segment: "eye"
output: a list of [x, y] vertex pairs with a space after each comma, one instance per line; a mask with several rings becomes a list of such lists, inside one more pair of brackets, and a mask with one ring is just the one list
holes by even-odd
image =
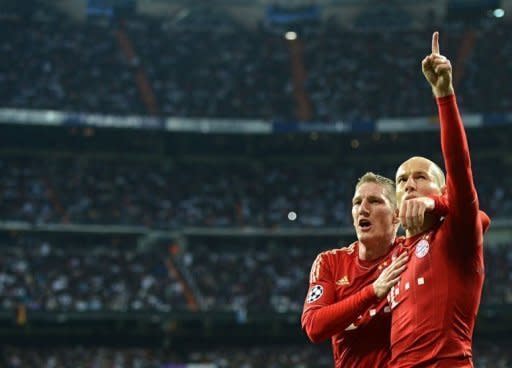
[[397, 182], [400, 183], [402, 183], [406, 181], [405, 177], [401, 177], [399, 178], [398, 178]]

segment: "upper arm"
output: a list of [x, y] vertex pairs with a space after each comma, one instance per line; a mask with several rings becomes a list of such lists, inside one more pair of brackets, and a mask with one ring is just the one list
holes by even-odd
[[304, 305], [304, 311], [312, 309], [316, 309], [320, 307], [334, 303], [336, 301], [335, 292], [335, 287], [333, 274], [331, 267], [329, 258], [325, 252], [318, 255], [311, 268], [309, 280], [309, 286]]
[[441, 125], [441, 143], [447, 175], [446, 179], [449, 222], [454, 226], [457, 236], [463, 237], [465, 241], [472, 242], [477, 241], [482, 232], [482, 224], [479, 218], [479, 205], [478, 198], [473, 178], [468, 142], [462, 121], [456, 102], [455, 95], [437, 99]]
[[[429, 197], [434, 200], [435, 204], [434, 209], [432, 213], [436, 216], [440, 217], [444, 217], [448, 215], [449, 211], [448, 199], [446, 195], [435, 195]], [[480, 210], [478, 212], [479, 221], [481, 225], [484, 234], [488, 229], [490, 225], [491, 221], [488, 215], [484, 211]]]

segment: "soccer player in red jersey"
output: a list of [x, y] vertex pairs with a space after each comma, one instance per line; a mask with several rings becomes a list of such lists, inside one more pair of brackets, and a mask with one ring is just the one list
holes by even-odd
[[[442, 170], [430, 160], [420, 157], [413, 157], [402, 164], [396, 172], [396, 187], [402, 225], [406, 228], [406, 239], [397, 249], [410, 257], [409, 261], [399, 283], [393, 286], [387, 297], [392, 311], [390, 368], [421, 367], [447, 368], [472, 367], [472, 336], [484, 280], [483, 233], [490, 223], [488, 217], [479, 211], [479, 204], [472, 174], [468, 144], [452, 85], [452, 68], [449, 60], [439, 54], [439, 34], [434, 32], [432, 42], [432, 53], [422, 61], [423, 73], [431, 86], [438, 105], [441, 128], [441, 144], [447, 175], [446, 182]], [[418, 196], [441, 195], [446, 201], [448, 213], [442, 221], [426, 214], [422, 224], [415, 214]], [[436, 206], [433, 200], [430, 206]]]
[[327, 251], [318, 255], [311, 269], [309, 290], [307, 295], [301, 320], [303, 328], [312, 342], [319, 342], [331, 338], [335, 364], [336, 368], [374, 368], [385, 367], [389, 358], [390, 311], [385, 297], [392, 286], [396, 284], [407, 260], [405, 254], [391, 262], [399, 220], [393, 181], [369, 172], [361, 178], [357, 184], [353, 200], [352, 214], [358, 240], [348, 247]]

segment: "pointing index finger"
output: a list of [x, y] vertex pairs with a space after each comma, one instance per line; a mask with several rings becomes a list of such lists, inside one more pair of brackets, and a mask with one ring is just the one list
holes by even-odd
[[440, 54], [439, 45], [439, 31], [438, 33], [437, 31], [433, 33], [432, 40], [432, 54], [436, 54], [438, 55]]

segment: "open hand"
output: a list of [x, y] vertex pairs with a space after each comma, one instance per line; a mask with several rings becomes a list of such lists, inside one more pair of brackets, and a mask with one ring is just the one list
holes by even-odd
[[393, 260], [389, 266], [384, 269], [376, 280], [374, 281], [373, 286], [376, 296], [380, 299], [386, 296], [392, 287], [396, 285], [399, 282], [401, 273], [405, 270], [407, 266], [407, 262], [408, 258], [407, 253], [402, 253], [401, 255]]

